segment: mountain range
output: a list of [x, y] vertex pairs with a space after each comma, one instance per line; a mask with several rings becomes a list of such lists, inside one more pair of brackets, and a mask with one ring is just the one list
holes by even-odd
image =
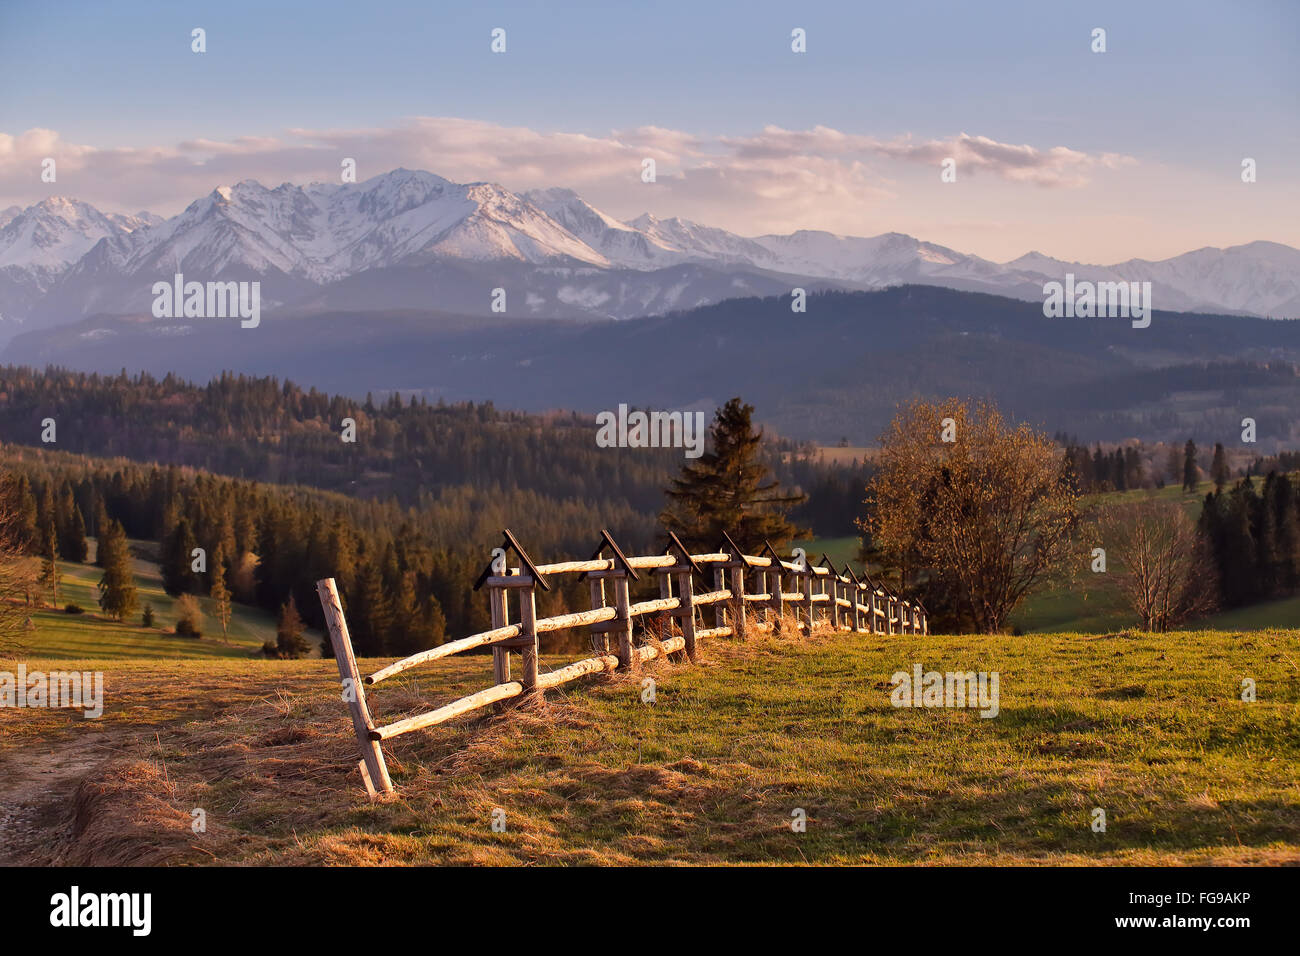
[[796, 284], [812, 291], [878, 289], [905, 284], [933, 285], [1041, 302], [1044, 282], [1064, 279], [1151, 281], [1156, 309], [1279, 317], [1300, 317], [1300, 250], [1265, 240], [1221, 249], [1207, 247], [1161, 261], [1134, 259], [1110, 265], [1073, 264], [1034, 252], [1002, 264], [894, 232], [863, 239], [814, 230], [749, 238], [685, 220], [644, 215], [624, 222], [602, 212], [571, 190], [557, 188], [515, 193], [491, 183], [458, 184], [428, 172], [397, 169], [358, 184], [263, 185], [251, 180], [217, 188], [168, 220], [142, 211], [132, 216], [102, 213], [86, 202], [58, 197], [0, 212], [0, 339], [97, 315], [149, 315], [153, 283], [182, 272], [189, 281], [259, 280], [263, 310], [285, 309], [298, 315], [342, 309], [420, 309], [467, 315], [490, 315], [493, 288], [506, 289], [506, 313], [515, 318], [624, 319], [690, 309], [732, 298], [788, 294]]

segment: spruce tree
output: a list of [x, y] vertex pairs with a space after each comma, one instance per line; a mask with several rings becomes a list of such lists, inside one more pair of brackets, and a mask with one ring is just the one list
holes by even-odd
[[114, 519], [108, 522], [106, 532], [99, 538], [99, 550], [104, 572], [99, 583], [100, 594], [99, 603], [102, 610], [116, 620], [122, 620], [133, 612], [137, 603], [137, 591], [130, 565], [130, 557], [126, 534], [120, 522]]
[[660, 518], [665, 528], [676, 533], [689, 548], [717, 548], [725, 531], [746, 553], [755, 553], [767, 539], [777, 548], [807, 533], [787, 521], [788, 510], [807, 499], [802, 493], [783, 494], [776, 480], [767, 481], [769, 469], [760, 459], [763, 438], [761, 430], [755, 431], [752, 421], [753, 407], [735, 397], [717, 411], [709, 435], [710, 450], [693, 462], [689, 459], [666, 492], [670, 502]]
[[1230, 473], [1226, 458], [1226, 454], [1222, 443], [1216, 443], [1211, 468], [1211, 476], [1217, 489], [1222, 489], [1230, 479]]
[[193, 570], [193, 550], [198, 546], [187, 517], [181, 517], [163, 543], [161, 569], [165, 592], [172, 596], [196, 593], [199, 588], [198, 576]]
[[59, 603], [58, 585], [60, 576], [57, 564], [59, 554], [55, 518], [52, 507], [41, 508], [40, 522], [40, 552], [43, 560], [41, 577], [42, 583], [51, 589], [53, 607], [58, 607]]
[[33, 553], [39, 548], [38, 517], [38, 504], [26, 474], [19, 474], [14, 492], [17, 509], [15, 533], [15, 542], [24, 552]]
[[287, 603], [281, 607], [277, 622], [277, 635], [276, 639], [277, 655], [282, 659], [298, 659], [307, 653], [310, 644], [302, 637], [304, 628], [292, 594]]
[[221, 627], [223, 641], [228, 640], [228, 628], [232, 614], [231, 595], [225, 581], [225, 558], [224, 546], [219, 544], [214, 554], [211, 568], [212, 580], [210, 595], [214, 603], [215, 614]]
[[95, 497], [94, 514], [95, 518], [94, 531], [97, 541], [95, 565], [101, 568], [105, 566], [103, 551], [103, 539], [111, 525], [111, 520], [107, 512], [106, 505], [102, 495], [97, 493]]
[[1184, 455], [1182, 485], [1184, 491], [1195, 491], [1198, 479], [1198, 469], [1196, 461], [1197, 448], [1193, 440], [1188, 438], [1184, 448]]
[[67, 537], [66, 549], [62, 548], [65, 558], [83, 564], [87, 559], [89, 552], [89, 548], [84, 520], [80, 509], [73, 503], [71, 525]]

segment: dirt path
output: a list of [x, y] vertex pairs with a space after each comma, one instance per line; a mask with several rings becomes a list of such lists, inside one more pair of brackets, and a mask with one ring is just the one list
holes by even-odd
[[0, 866], [18, 865], [37, 846], [58, 840], [69, 821], [68, 802], [78, 782], [101, 763], [121, 753], [127, 735], [101, 731], [78, 739], [66, 739], [8, 755], [0, 764]]

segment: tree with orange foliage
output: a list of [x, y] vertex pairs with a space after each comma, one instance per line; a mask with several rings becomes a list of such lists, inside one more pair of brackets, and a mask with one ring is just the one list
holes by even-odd
[[900, 409], [883, 437], [878, 472], [868, 486], [868, 515], [858, 523], [870, 535], [875, 548], [903, 569], [903, 587], [922, 579], [952, 597], [957, 615], [979, 631], [992, 634], [1004, 630], [1009, 615], [1025, 597], [1064, 568], [1072, 554], [1072, 537], [1080, 519], [1079, 500], [1065, 469], [1063, 455], [1053, 441], [1026, 425], [1010, 426], [994, 405], [950, 398], [939, 402], [916, 401]]

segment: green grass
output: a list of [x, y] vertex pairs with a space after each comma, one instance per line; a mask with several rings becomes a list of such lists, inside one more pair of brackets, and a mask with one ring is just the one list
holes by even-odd
[[[261, 609], [233, 603], [228, 635], [224, 642], [211, 598], [197, 598], [204, 614], [202, 639], [184, 638], [171, 633], [177, 620], [176, 601], [164, 591], [158, 565], [137, 555], [150, 553], [152, 543], [132, 541], [132, 568], [138, 592], [138, 605], [128, 621], [116, 622], [100, 613], [98, 583], [103, 570], [89, 563], [60, 562], [59, 609], [40, 609], [31, 615], [36, 630], [25, 632], [21, 638], [25, 655], [55, 659], [92, 658], [99, 659], [193, 657], [247, 657], [258, 650], [266, 640], [275, 640], [275, 619]], [[141, 626], [141, 614], [147, 602], [155, 608], [155, 624], [152, 629]], [[72, 603], [84, 609], [84, 614], [70, 615], [62, 609]], [[319, 654], [319, 636], [311, 631], [307, 635], [315, 653]], [[91, 539], [90, 561], [94, 560], [95, 541]], [[48, 602], [51, 596], [47, 588], [41, 595]]]
[[858, 553], [860, 546], [860, 539], [855, 535], [835, 538], [818, 538], [807, 541], [796, 542], [794, 546], [803, 547], [811, 563], [819, 565], [824, 552], [832, 561], [838, 570], [842, 570], [845, 563], [853, 564], [856, 572], [860, 567]]
[[[825, 634], [706, 643], [701, 664], [653, 664], [658, 701], [643, 704], [639, 679], [596, 677], [549, 694], [545, 708], [519, 708], [406, 735], [384, 746], [399, 798], [371, 804], [361, 787], [356, 746], [331, 664], [323, 662], [122, 662], [106, 665], [109, 707], [100, 722], [51, 711], [1, 715], [0, 774], [15, 770], [30, 741], [99, 740], [116, 761], [101, 770], [67, 859], [171, 863], [808, 864], [1300, 863], [1300, 630], [1240, 634], [1212, 630], [1171, 635], [884, 636]], [[972, 710], [894, 708], [889, 676], [916, 663], [927, 669], [1000, 672], [1000, 714], [985, 720]], [[485, 657], [448, 660], [370, 691], [381, 723], [485, 687], [491, 667]], [[207, 809], [210, 832], [197, 841], [188, 827], [193, 806]], [[1107, 810], [1105, 834], [1088, 826], [1095, 806]], [[1256, 680], [1258, 701], [1239, 699], [1245, 677]], [[796, 808], [807, 812], [807, 833], [789, 827]], [[496, 808], [506, 811], [506, 832], [491, 830]]]
[[1221, 612], [1207, 618], [1202, 622], [1205, 627], [1226, 630], [1251, 630], [1300, 625], [1300, 595], [1289, 598]]

